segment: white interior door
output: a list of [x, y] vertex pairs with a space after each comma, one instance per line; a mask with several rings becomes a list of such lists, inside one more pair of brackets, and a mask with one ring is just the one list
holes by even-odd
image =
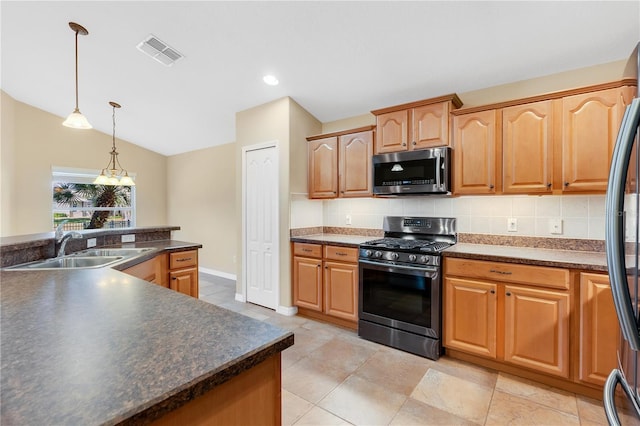
[[247, 295], [247, 301], [273, 309], [277, 309], [278, 303], [278, 264], [279, 260], [278, 233], [278, 182], [277, 149], [274, 145], [263, 148], [247, 150], [245, 160], [245, 245], [245, 271]]

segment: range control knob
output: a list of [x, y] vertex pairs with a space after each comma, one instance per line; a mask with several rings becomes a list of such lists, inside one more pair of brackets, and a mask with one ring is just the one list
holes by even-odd
[[416, 261], [417, 257], [415, 254], [410, 254], [408, 257], [409, 261], [414, 262]]
[[399, 258], [399, 254], [394, 252], [393, 252], [389, 254], [389, 258], [392, 260], [397, 260]]
[[370, 257], [372, 255], [372, 251], [370, 250], [365, 250], [364, 252], [364, 256], [366, 257]]
[[381, 251], [377, 251], [374, 253], [374, 257], [376, 258], [380, 258], [382, 256], [382, 252]]
[[422, 263], [428, 263], [430, 262], [430, 258], [427, 256], [421, 256], [420, 261]]

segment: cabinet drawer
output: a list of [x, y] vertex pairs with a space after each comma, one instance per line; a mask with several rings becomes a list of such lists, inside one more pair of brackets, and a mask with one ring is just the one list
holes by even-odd
[[185, 268], [186, 267], [197, 266], [197, 250], [189, 250], [191, 251], [186, 251], [171, 253], [169, 255], [169, 269]]
[[322, 245], [317, 244], [301, 243], [293, 243], [294, 255], [307, 257], [320, 258], [322, 257]]
[[356, 248], [334, 246], [326, 245], [324, 248], [324, 258], [327, 259], [342, 261], [346, 262], [357, 263], [358, 259], [358, 249]]
[[569, 289], [570, 281], [569, 270], [558, 268], [536, 266], [495, 262], [473, 260], [453, 258], [447, 258], [445, 261], [445, 275], [449, 276], [451, 275], [485, 279], [503, 282], [509, 282], [549, 288]]

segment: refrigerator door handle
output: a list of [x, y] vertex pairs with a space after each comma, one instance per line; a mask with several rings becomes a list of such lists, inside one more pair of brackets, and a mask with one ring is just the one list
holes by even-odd
[[615, 391], [617, 384], [620, 384], [623, 390], [636, 408], [636, 410], [639, 410], [635, 401], [632, 391], [620, 370], [614, 368], [605, 382], [603, 394], [603, 403], [607, 420], [610, 426], [620, 426], [621, 424], [615, 405]]
[[636, 351], [640, 350], [640, 336], [636, 317], [627, 282], [625, 260], [624, 200], [626, 179], [631, 153], [640, 118], [640, 98], [635, 98], [626, 109], [618, 135], [612, 159], [606, 198], [606, 206], [605, 249], [612, 293], [617, 314], [624, 338], [628, 341], [631, 348]]

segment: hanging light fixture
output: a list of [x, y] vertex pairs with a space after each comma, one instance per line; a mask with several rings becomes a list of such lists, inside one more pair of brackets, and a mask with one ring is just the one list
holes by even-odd
[[92, 127], [86, 118], [80, 111], [78, 105], [78, 35], [87, 35], [88, 31], [82, 26], [73, 22], [69, 22], [69, 26], [75, 33], [75, 109], [66, 119], [63, 123], [64, 126], [79, 129], [91, 129]]
[[113, 125], [112, 148], [110, 155], [111, 157], [106, 168], [102, 169], [100, 175], [94, 180], [93, 184], [104, 185], [134, 186], [135, 183], [128, 173], [120, 164], [118, 158], [119, 153], [116, 151], [115, 138], [115, 112], [116, 108], [121, 108], [121, 105], [115, 102], [111, 101], [109, 103], [113, 109], [112, 117]]

